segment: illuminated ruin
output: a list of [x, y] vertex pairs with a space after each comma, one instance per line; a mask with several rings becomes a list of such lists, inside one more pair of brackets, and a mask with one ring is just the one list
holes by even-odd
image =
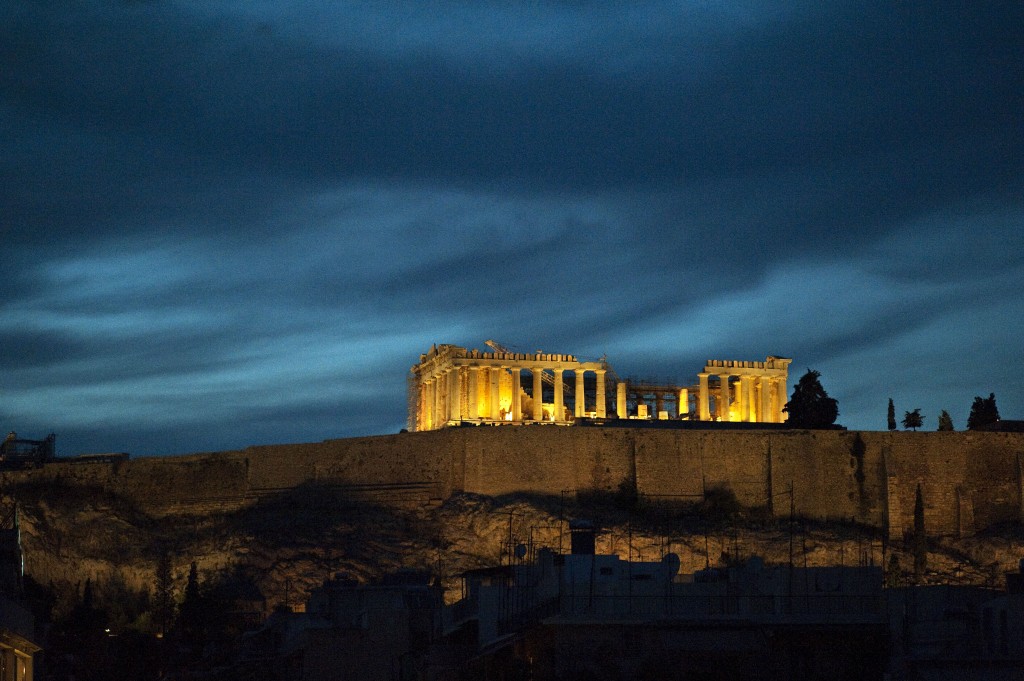
[[693, 385], [657, 384], [618, 378], [605, 359], [582, 361], [575, 355], [513, 352], [489, 340], [492, 353], [446, 344], [432, 346], [410, 370], [408, 430], [423, 431], [463, 424], [504, 424], [547, 423], [569, 425], [579, 418], [638, 419], [784, 423], [789, 359], [770, 356], [764, 361], [709, 360]]

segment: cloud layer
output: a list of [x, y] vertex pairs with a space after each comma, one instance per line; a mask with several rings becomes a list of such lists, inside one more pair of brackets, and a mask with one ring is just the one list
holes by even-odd
[[1024, 18], [1020, 3], [952, 3], [936, 9], [878, 3], [646, 3], [490, 2], [346, 3], [342, 2], [125, 2], [17, 3], [0, 9], [0, 214], [5, 263], [0, 281], [0, 426], [34, 437], [56, 431], [61, 452], [116, 451], [157, 454], [396, 431], [405, 424], [405, 372], [434, 341], [480, 347], [487, 337], [530, 350], [607, 356], [619, 375], [690, 379], [707, 358], [759, 359], [774, 353], [819, 370], [849, 427], [884, 428], [887, 398], [901, 411], [921, 407], [930, 429], [945, 408], [961, 428], [974, 395], [995, 392], [1004, 417], [1024, 417], [1020, 346], [1024, 315], [1024, 56], [1014, 30]]

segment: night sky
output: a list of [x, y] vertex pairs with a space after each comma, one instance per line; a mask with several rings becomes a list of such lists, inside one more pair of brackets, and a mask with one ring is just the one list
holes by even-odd
[[536, 0], [349, 3], [332, 0], [59, 2], [16, 0], [0, 4], [0, 429], [36, 439], [55, 431], [60, 454], [126, 451], [139, 456], [396, 432], [405, 425], [407, 371], [434, 342], [482, 348], [489, 337], [521, 350], [607, 357], [618, 376], [691, 381], [709, 358], [762, 360], [769, 354], [794, 358], [789, 389], [807, 368], [818, 369], [846, 427], [885, 430], [887, 398], [894, 398], [898, 415], [920, 407], [930, 431], [944, 408], [962, 430], [974, 396], [994, 392], [1003, 418], [1024, 418], [1024, 41], [1024, 3], [1016, 2], [560, 2]]

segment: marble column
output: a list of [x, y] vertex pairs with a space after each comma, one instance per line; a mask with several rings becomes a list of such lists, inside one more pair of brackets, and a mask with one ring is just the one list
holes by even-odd
[[677, 416], [682, 419], [688, 418], [689, 414], [689, 390], [684, 388], [679, 390], [677, 410]]
[[532, 410], [532, 417], [535, 422], [539, 422], [543, 420], [543, 385], [542, 381], [543, 375], [543, 368], [536, 367], [531, 369], [532, 377], [532, 391], [533, 395]]
[[772, 422], [770, 407], [770, 397], [768, 380], [764, 377], [759, 377], [757, 381], [757, 390], [759, 397], [759, 406], [758, 421], [763, 422]]
[[699, 384], [698, 405], [698, 418], [702, 421], [710, 421], [709, 388], [708, 381], [709, 373], [698, 373]]
[[584, 372], [581, 368], [575, 369], [575, 407], [574, 412], [576, 417], [583, 417], [585, 412]]
[[760, 377], [754, 376], [752, 380], [751, 393], [752, 398], [751, 419], [754, 422], [762, 422], [761, 414], [763, 413], [762, 404], [762, 400], [760, 388]]
[[479, 401], [479, 367], [470, 365], [467, 369], [468, 382], [467, 399], [467, 410], [466, 418], [473, 420], [477, 420], [480, 416]]
[[564, 381], [563, 377], [564, 369], [554, 369], [554, 422], [562, 422], [565, 420], [564, 411]]
[[718, 404], [716, 410], [719, 421], [726, 422], [730, 420], [730, 406], [731, 402], [729, 382], [729, 374], [719, 374], [720, 383], [719, 388]]
[[752, 376], [751, 379], [750, 391], [751, 395], [751, 420], [754, 424], [761, 420], [761, 392], [758, 388], [759, 384], [757, 376]]
[[596, 407], [597, 418], [606, 418], [606, 387], [605, 378], [606, 370], [600, 369], [595, 371], [597, 376], [596, 395], [597, 402]]
[[431, 378], [426, 385], [427, 391], [425, 398], [425, 404], [427, 429], [430, 430], [437, 428], [436, 401], [436, 389], [437, 387], [436, 378]]
[[788, 412], [784, 413], [781, 411], [788, 401], [786, 389], [786, 382], [781, 379], [777, 379], [777, 395], [778, 405], [776, 413], [777, 422], [783, 422], [788, 419]]
[[512, 375], [512, 399], [511, 406], [513, 422], [522, 422], [522, 405], [520, 396], [521, 390], [521, 368], [516, 366], [511, 367]]
[[424, 395], [424, 401], [421, 407], [421, 411], [423, 415], [422, 430], [431, 430], [433, 427], [433, 404], [434, 400], [433, 391], [433, 382], [430, 378], [423, 381]]
[[489, 394], [489, 418], [494, 421], [499, 421], [501, 417], [500, 412], [500, 379], [503, 369], [496, 367], [492, 367], [487, 370]]
[[737, 401], [737, 417], [739, 421], [745, 422], [749, 420], [748, 416], [750, 404], [749, 399], [749, 382], [747, 376], [741, 375], [736, 383]]
[[444, 383], [446, 376], [443, 374], [438, 374], [434, 379], [434, 428], [440, 428], [444, 423]]
[[462, 421], [461, 399], [462, 395], [461, 384], [462, 373], [459, 367], [455, 367], [450, 371], [451, 383], [449, 406], [449, 420], [458, 421]]
[[414, 428], [417, 431], [421, 431], [426, 430], [426, 415], [425, 411], [426, 397], [426, 383], [421, 380], [419, 382], [417, 394], [417, 403], [416, 422]]
[[628, 418], [627, 409], [627, 386], [626, 382], [621, 380], [617, 383], [616, 392], [616, 411], [618, 419], [624, 419]]
[[741, 375], [739, 381], [738, 392], [740, 397], [739, 402], [739, 421], [748, 422], [754, 420], [751, 416], [754, 409], [752, 390], [752, 376], [748, 375]]

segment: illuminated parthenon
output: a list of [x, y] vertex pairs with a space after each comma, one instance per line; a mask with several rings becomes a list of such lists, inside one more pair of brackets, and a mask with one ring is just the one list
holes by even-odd
[[660, 419], [773, 423], [784, 423], [789, 359], [770, 356], [763, 362], [720, 360], [709, 360], [694, 385], [655, 384], [618, 379], [605, 360], [581, 361], [575, 355], [513, 352], [503, 349], [487, 352], [444, 344], [432, 346], [411, 369], [409, 399], [409, 429], [416, 431], [433, 430], [452, 425], [546, 423], [569, 425], [579, 418]]

